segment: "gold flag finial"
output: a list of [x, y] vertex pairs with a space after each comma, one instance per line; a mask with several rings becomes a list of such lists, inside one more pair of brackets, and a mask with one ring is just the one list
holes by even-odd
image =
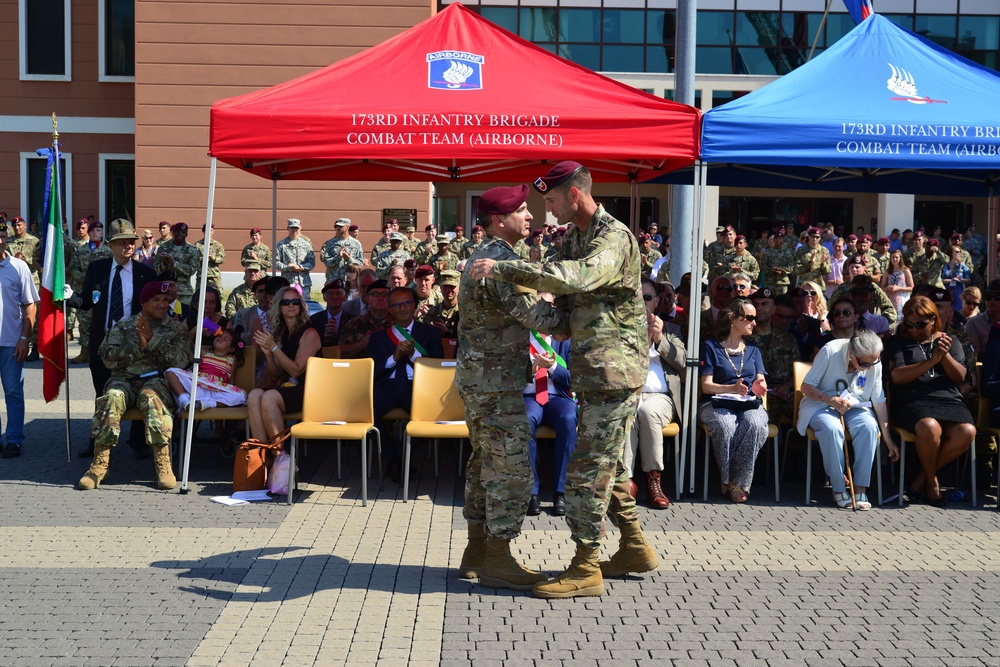
[[57, 127], [58, 123], [56, 114], [54, 111], [52, 114], [52, 120], [53, 134], [52, 132], [53, 139], [57, 139], [59, 135]]

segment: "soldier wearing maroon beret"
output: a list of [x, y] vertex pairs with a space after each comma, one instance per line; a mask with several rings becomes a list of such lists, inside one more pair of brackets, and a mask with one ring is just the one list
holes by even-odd
[[[591, 173], [580, 163], [564, 160], [534, 181], [534, 188], [543, 196], [547, 211], [569, 228], [558, 260], [536, 265], [528, 262], [476, 259], [466, 271], [474, 278], [496, 279], [558, 294], [557, 305], [570, 315], [573, 351], [569, 369], [579, 401], [578, 437], [566, 477], [567, 519], [577, 551], [568, 569], [554, 580], [534, 585], [535, 597], [560, 598], [603, 595], [603, 577], [654, 570], [660, 562], [642, 532], [623, 457], [627, 431], [637, 412], [639, 391], [647, 380], [649, 365], [648, 319], [641, 291], [641, 255], [637, 241], [627, 227], [605, 211], [593, 198]], [[621, 532], [620, 547], [610, 561], [598, 564], [606, 514], [612, 514]]]

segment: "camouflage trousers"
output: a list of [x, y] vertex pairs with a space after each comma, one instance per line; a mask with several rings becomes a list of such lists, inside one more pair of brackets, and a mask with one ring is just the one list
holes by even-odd
[[169, 444], [172, 436], [173, 419], [171, 411], [175, 404], [173, 396], [167, 385], [166, 380], [162, 378], [128, 381], [123, 378], [112, 378], [105, 386], [104, 393], [96, 399], [96, 409], [92, 424], [92, 436], [96, 445], [116, 445], [121, 431], [121, 418], [128, 407], [137, 407], [143, 414], [146, 442], [153, 446]]
[[468, 522], [484, 525], [487, 535], [502, 539], [514, 539], [520, 533], [531, 494], [533, 477], [528, 450], [530, 433], [524, 405], [523, 395], [519, 392], [499, 392], [495, 393], [471, 393], [464, 396], [466, 421], [469, 429], [472, 454], [467, 464], [465, 489], [466, 499], [463, 514]]
[[83, 350], [87, 350], [89, 345], [89, 338], [92, 319], [93, 314], [91, 310], [81, 310], [78, 311], [78, 319], [80, 334], [78, 339]]
[[72, 333], [77, 320], [77, 309], [68, 307], [66, 314], [65, 326], [65, 330], [67, 334]]
[[637, 411], [640, 393], [635, 390], [578, 392], [579, 408], [577, 443], [570, 459], [566, 480], [567, 521], [575, 541], [588, 548], [599, 548], [605, 533], [604, 517], [609, 514], [616, 524], [626, 523], [639, 519], [635, 501], [629, 490], [629, 474], [623, 463], [624, 448]]

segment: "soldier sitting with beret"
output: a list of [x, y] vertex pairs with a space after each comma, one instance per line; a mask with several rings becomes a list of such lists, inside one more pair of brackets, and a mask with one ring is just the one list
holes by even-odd
[[174, 398], [162, 374], [170, 367], [185, 368], [193, 361], [184, 325], [168, 316], [170, 300], [168, 283], [152, 282], [144, 285], [140, 293], [141, 312], [117, 322], [108, 333], [99, 351], [102, 361], [113, 374], [97, 401], [92, 426], [94, 442], [94, 458], [89, 470], [77, 483], [80, 490], [94, 490], [107, 474], [111, 450], [119, 438], [121, 417], [129, 406], [142, 410], [147, 442], [152, 449], [159, 489], [172, 489], [177, 485], [171, 466], [169, 447], [172, 433]]

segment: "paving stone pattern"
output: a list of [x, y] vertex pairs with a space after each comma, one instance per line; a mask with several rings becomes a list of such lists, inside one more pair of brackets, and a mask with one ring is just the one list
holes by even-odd
[[[136, 461], [125, 443], [113, 452], [110, 478], [97, 492], [83, 493], [71, 488], [88, 463], [65, 455], [65, 404], [40, 402], [40, 366], [31, 364], [26, 374], [29, 403], [28, 440], [21, 458], [0, 461], [0, 666], [96, 665], [107, 666], [496, 665], [740, 665], [1000, 666], [1000, 516], [993, 484], [980, 478], [980, 509], [959, 502], [946, 509], [888, 506], [866, 513], [838, 512], [828, 500], [830, 491], [814, 484], [812, 505], [804, 507], [801, 474], [786, 472], [780, 505], [762, 479], [744, 507], [710, 497], [710, 502], [675, 502], [667, 511], [642, 511], [643, 526], [663, 562], [657, 573], [609, 581], [603, 598], [543, 602], [523, 593], [490, 590], [454, 577], [464, 546], [463, 489], [453, 444], [441, 445], [439, 478], [426, 447], [415, 448], [410, 503], [394, 483], [370, 479], [368, 507], [361, 507], [358, 448], [344, 445], [344, 480], [337, 480], [334, 447], [314, 443], [303, 461], [296, 505], [275, 502], [230, 508], [208, 501], [229, 492], [232, 464], [213, 443], [199, 442], [192, 456], [190, 494], [156, 491], [152, 461]], [[563, 520], [544, 513], [529, 519], [513, 547], [526, 564], [554, 573], [564, 568], [574, 552]], [[84, 445], [93, 392], [86, 369], [72, 367], [71, 405], [73, 449]], [[614, 550], [618, 532], [610, 526], [606, 554]]]

